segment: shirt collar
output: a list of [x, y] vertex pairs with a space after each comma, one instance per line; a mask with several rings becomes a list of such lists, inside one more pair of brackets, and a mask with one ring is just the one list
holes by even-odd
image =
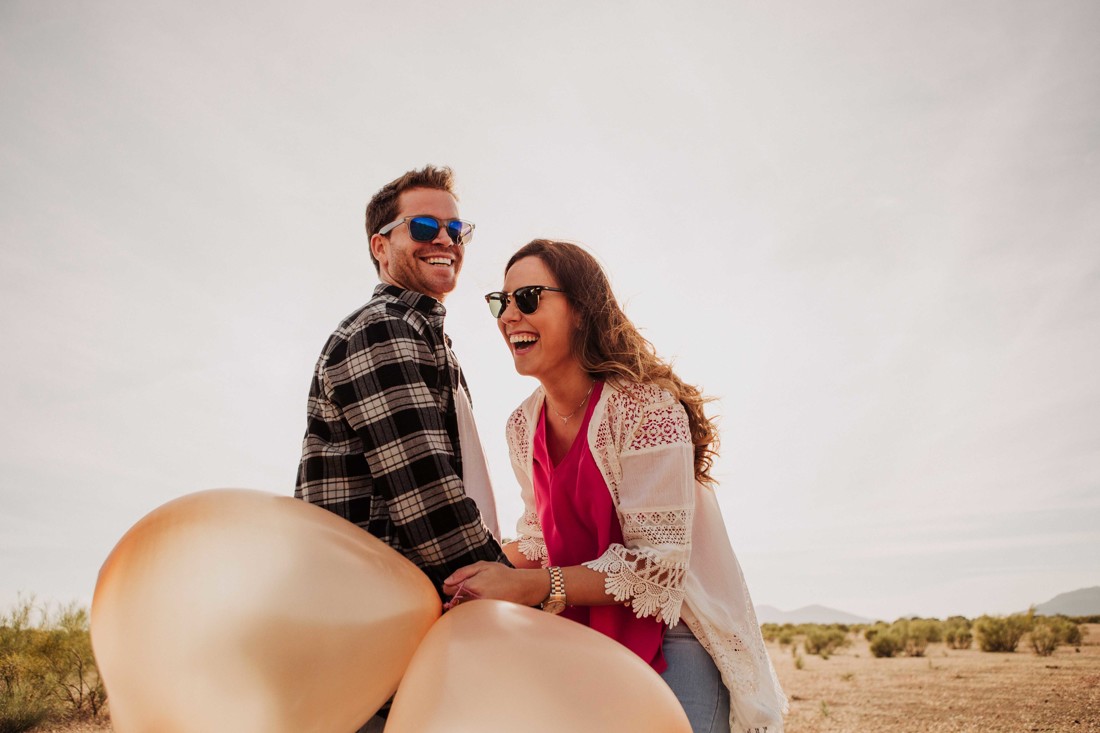
[[443, 303], [427, 295], [404, 289], [391, 284], [383, 283], [375, 287], [374, 296], [386, 295], [404, 303], [427, 316], [446, 316], [446, 310]]

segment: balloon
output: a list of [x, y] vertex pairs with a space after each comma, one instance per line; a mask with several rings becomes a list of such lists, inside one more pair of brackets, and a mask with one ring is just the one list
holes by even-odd
[[226, 489], [198, 492], [167, 503], [143, 518], [122, 537], [101, 568], [92, 604], [91, 633], [95, 655], [109, 695], [113, 729], [119, 733], [352, 733], [393, 694], [412, 654], [441, 611], [439, 597], [427, 577], [408, 560], [376, 538], [330, 512], [297, 499], [255, 491]]
[[437, 621], [416, 651], [399, 688], [386, 727], [386, 733], [511, 733], [519, 729], [528, 733], [562, 733], [566, 731], [600, 731], [604, 733], [692, 733], [687, 717], [672, 691], [649, 665], [623, 645], [581, 624], [527, 607], [498, 600], [475, 600], [460, 604]]

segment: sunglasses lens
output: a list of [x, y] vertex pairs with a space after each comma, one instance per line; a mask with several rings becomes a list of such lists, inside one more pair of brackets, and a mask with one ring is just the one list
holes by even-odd
[[455, 220], [447, 223], [447, 233], [454, 244], [464, 244], [472, 229], [468, 224], [459, 220]]
[[516, 290], [513, 294], [516, 304], [520, 311], [525, 314], [533, 314], [538, 307], [539, 303], [540, 288], [534, 287], [524, 287]]
[[408, 223], [408, 227], [410, 235], [415, 241], [422, 242], [429, 242], [435, 239], [439, 232], [440, 226], [439, 222], [433, 217], [422, 216], [418, 216], [410, 219]]
[[500, 318], [507, 305], [506, 297], [501, 293], [490, 293], [486, 298], [490, 311], [494, 318]]

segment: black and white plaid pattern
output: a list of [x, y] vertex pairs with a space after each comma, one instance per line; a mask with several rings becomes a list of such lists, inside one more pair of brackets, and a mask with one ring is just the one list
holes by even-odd
[[499, 545], [485, 525], [473, 500], [465, 495], [454, 390], [467, 388], [443, 328], [445, 308], [435, 299], [390, 285], [379, 285], [366, 305], [345, 319], [326, 344], [316, 366], [308, 400], [308, 422], [294, 495], [330, 510], [388, 543], [424, 570], [438, 589], [454, 570], [480, 560], [507, 562]]

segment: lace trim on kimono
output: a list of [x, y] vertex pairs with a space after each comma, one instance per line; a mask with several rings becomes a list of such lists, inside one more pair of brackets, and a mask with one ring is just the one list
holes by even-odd
[[506, 436], [514, 460], [524, 467], [530, 467], [530, 443], [526, 419], [521, 409], [517, 409], [511, 415], [506, 426]]
[[521, 520], [521, 536], [517, 541], [517, 549], [529, 560], [538, 562], [545, 567], [548, 562], [548, 553], [545, 542], [541, 535], [541, 527], [537, 513], [530, 511], [525, 511]]
[[653, 616], [671, 627], [678, 623], [684, 598], [683, 583], [686, 572], [686, 564], [669, 566], [661, 563], [641, 550], [631, 550], [619, 544], [613, 544], [600, 557], [583, 564], [591, 569], [606, 574], [605, 591], [619, 602], [629, 602], [638, 618]]
[[626, 447], [626, 451], [638, 451], [675, 444], [693, 445], [689, 422], [684, 408], [678, 403], [674, 402], [655, 406], [648, 410], [633, 434], [630, 442]]
[[[685, 620], [700, 643], [712, 658], [720, 671], [724, 684], [737, 695], [757, 697], [761, 690], [761, 684], [768, 684], [778, 697], [776, 714], [780, 716], [788, 711], [788, 701], [782, 691], [762, 640], [746, 643], [746, 639], [750, 639], [755, 630], [745, 628], [724, 632], [712, 624], [693, 616], [686, 616]], [[751, 727], [744, 730], [755, 731]], [[767, 727], [759, 727], [763, 732]]]
[[673, 545], [685, 548], [689, 547], [690, 531], [690, 517], [687, 509], [628, 512], [621, 513], [623, 535], [625, 540], [641, 538], [653, 546]]
[[608, 449], [612, 442], [610, 421], [604, 418], [598, 426], [592, 453], [607, 484], [615, 505], [619, 505], [619, 479], [621, 475], [621, 470], [617, 462], [613, 460], [613, 452]]
[[677, 444], [693, 445], [686, 413], [668, 392], [654, 385], [625, 383], [617, 386], [607, 399], [606, 413], [600, 421], [592, 448], [599, 467], [607, 483], [615, 503], [619, 504], [619, 483], [621, 479], [621, 468], [618, 462], [618, 454]]

